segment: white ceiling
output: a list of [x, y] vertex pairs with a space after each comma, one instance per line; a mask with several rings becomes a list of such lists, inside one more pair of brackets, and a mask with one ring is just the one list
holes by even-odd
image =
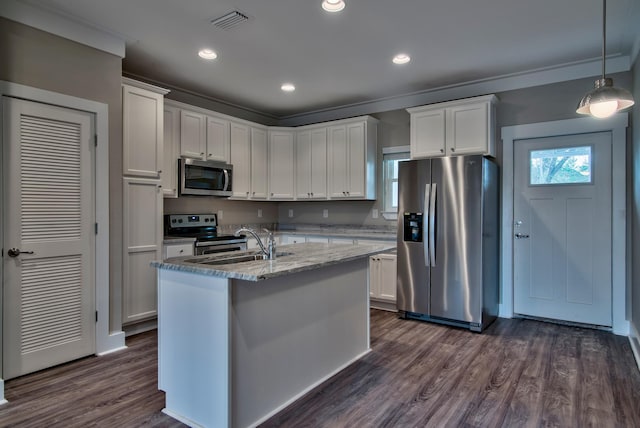
[[[368, 101], [440, 87], [597, 58], [601, 51], [602, 2], [598, 0], [347, 0], [346, 10], [336, 15], [322, 11], [321, 0], [23, 0], [28, 4], [54, 11], [123, 38], [126, 42], [126, 57], [123, 63], [124, 72], [228, 102], [279, 118], [301, 113]], [[629, 56], [640, 41], [640, 0], [608, 0], [607, 54]], [[231, 30], [216, 29], [209, 21], [233, 10], [238, 10], [250, 16], [250, 20]], [[202, 61], [196, 52], [203, 47], [213, 48], [219, 55], [214, 62]], [[391, 58], [400, 51], [409, 54], [413, 60], [405, 66], [392, 65]], [[298, 89], [292, 93], [281, 92], [280, 85], [291, 81]]]

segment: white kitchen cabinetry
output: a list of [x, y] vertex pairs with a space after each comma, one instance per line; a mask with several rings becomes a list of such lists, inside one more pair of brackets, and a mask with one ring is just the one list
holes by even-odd
[[375, 180], [377, 135], [377, 120], [367, 117], [351, 122], [341, 123], [328, 127], [328, 160], [329, 198], [334, 199], [369, 199], [374, 200], [376, 196]]
[[481, 154], [495, 157], [495, 104], [498, 98], [494, 95], [490, 95], [406, 109], [411, 115], [410, 136], [410, 144], [411, 158], [415, 159], [453, 155]]
[[296, 196], [297, 200], [314, 199], [327, 199], [327, 129], [325, 127], [297, 132], [296, 138], [296, 178], [295, 182]]
[[231, 148], [231, 164], [233, 165], [232, 188], [233, 193], [231, 197], [246, 199], [250, 198], [251, 186], [251, 154], [250, 131], [249, 126], [242, 124], [232, 122], [230, 126]]
[[206, 154], [205, 159], [220, 162], [229, 163], [230, 159], [230, 124], [228, 120], [215, 117], [207, 116], [206, 121], [207, 125], [206, 138]]
[[268, 178], [269, 192], [269, 199], [276, 200], [292, 200], [294, 197], [294, 161], [295, 157], [294, 136], [294, 131], [289, 129], [276, 129], [269, 129], [269, 142], [268, 146], [269, 154]]
[[231, 148], [230, 152], [233, 171], [232, 198], [237, 199], [267, 199], [268, 183], [268, 149], [266, 128], [258, 128], [235, 122], [231, 122], [230, 128]]
[[354, 244], [354, 240], [350, 238], [343, 238], [331, 237], [329, 241], [333, 244], [347, 244], [352, 245]]
[[306, 238], [306, 242], [311, 243], [322, 243], [327, 244], [329, 243], [329, 239], [328, 237], [318, 236], [307, 236]]
[[180, 121], [180, 155], [184, 157], [194, 158], [204, 160], [218, 161], [228, 163], [230, 158], [230, 122], [225, 119], [193, 111], [182, 109]]
[[251, 135], [251, 149], [250, 153], [251, 161], [251, 199], [267, 199], [268, 189], [268, 154], [267, 131], [259, 128], [251, 127], [250, 131]]
[[184, 157], [205, 159], [206, 141], [206, 117], [204, 114], [182, 109], [180, 113], [180, 155]]
[[194, 243], [173, 243], [169, 244], [164, 244], [163, 259], [174, 257], [185, 256], [190, 256], [194, 255]]
[[122, 90], [123, 114], [123, 174], [127, 176], [134, 176], [160, 179], [163, 165], [163, 104], [164, 96], [168, 91], [149, 85], [123, 78]]
[[162, 187], [159, 180], [125, 177], [123, 181], [123, 253], [123, 324], [145, 320], [157, 316], [156, 277], [156, 270], [150, 266], [150, 261], [161, 259], [163, 233], [162, 216]]
[[397, 268], [396, 263], [396, 254], [379, 254], [370, 257], [369, 275], [371, 306], [376, 308], [396, 311]]
[[180, 127], [180, 110], [174, 107], [165, 105], [164, 109], [163, 158], [163, 163], [162, 184], [163, 194], [165, 198], [178, 198], [178, 167], [179, 149]]
[[[165, 169], [164, 155], [177, 157], [164, 142], [165, 135], [176, 135], [176, 122], [172, 116], [168, 129], [163, 125], [167, 110], [164, 106], [164, 96], [168, 91], [155, 86], [123, 78], [123, 187], [122, 308], [122, 324], [132, 323], [155, 317], [157, 312], [156, 285], [156, 271], [150, 267], [151, 260], [160, 260], [162, 249], [163, 183], [172, 191], [178, 188], [169, 181], [173, 178], [177, 178], [175, 171]], [[175, 115], [177, 111], [169, 109], [168, 116]]]

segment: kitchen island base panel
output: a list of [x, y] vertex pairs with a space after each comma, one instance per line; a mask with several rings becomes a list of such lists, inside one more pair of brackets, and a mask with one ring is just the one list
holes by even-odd
[[[160, 299], [159, 358], [160, 388], [166, 392], [166, 413], [190, 424], [211, 427], [244, 427], [257, 425], [288, 405], [322, 382], [369, 352], [368, 259], [365, 258], [257, 282], [223, 278], [163, 269], [159, 269]], [[161, 304], [166, 298], [168, 305]]]

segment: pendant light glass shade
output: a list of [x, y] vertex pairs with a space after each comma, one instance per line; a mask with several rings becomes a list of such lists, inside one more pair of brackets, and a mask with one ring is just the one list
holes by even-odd
[[603, 33], [602, 56], [602, 77], [595, 81], [595, 89], [584, 95], [578, 105], [576, 112], [580, 114], [589, 114], [598, 118], [605, 118], [610, 116], [617, 112], [630, 107], [634, 105], [634, 100], [632, 94], [627, 90], [613, 86], [613, 80], [605, 77], [606, 39], [606, 0], [603, 0]]

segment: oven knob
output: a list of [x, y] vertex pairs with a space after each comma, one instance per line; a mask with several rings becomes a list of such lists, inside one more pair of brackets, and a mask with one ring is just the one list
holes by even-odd
[[184, 220], [180, 219], [179, 218], [178, 223], [182, 223], [183, 221]]
[[177, 220], [176, 219], [172, 219], [171, 221], [172, 223], [176, 223]]
[[204, 222], [205, 220], [205, 222], [209, 222], [209, 218], [205, 218]]

